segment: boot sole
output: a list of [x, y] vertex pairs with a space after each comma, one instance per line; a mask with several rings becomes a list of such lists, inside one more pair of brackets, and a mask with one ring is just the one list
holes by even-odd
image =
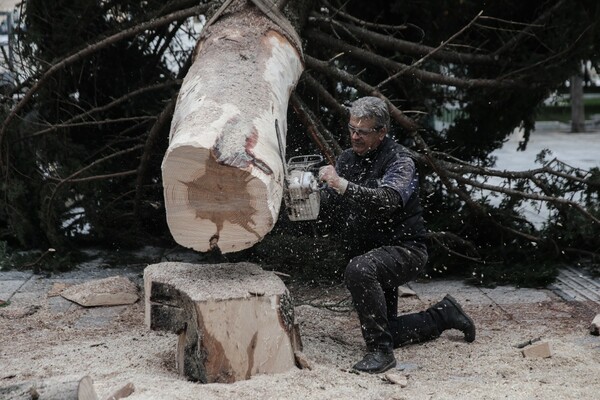
[[464, 311], [460, 305], [451, 295], [447, 294], [445, 297], [449, 302], [453, 304], [460, 313], [463, 316], [468, 320], [470, 324], [473, 328], [472, 334], [471, 336], [471, 332], [463, 332], [465, 336], [465, 341], [469, 343], [473, 342], [475, 340], [476, 334], [476, 328], [474, 322]]
[[370, 370], [365, 369], [357, 368], [354, 365], [353, 369], [360, 372], [372, 374], [377, 374], [382, 373], [391, 369], [395, 367], [397, 363], [398, 362], [394, 359], [393, 361], [382, 367], [378, 369]]
[[372, 374], [377, 374], [385, 372], [395, 367], [396, 365], [396, 360], [394, 360], [394, 361], [383, 367], [377, 370], [369, 371], [362, 371]]

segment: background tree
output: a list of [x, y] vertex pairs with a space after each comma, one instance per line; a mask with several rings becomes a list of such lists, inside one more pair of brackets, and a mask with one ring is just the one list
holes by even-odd
[[[394, 136], [412, 149], [419, 160], [435, 270], [472, 268], [476, 275], [501, 280], [510, 277], [509, 268], [543, 282], [551, 277], [554, 269], [545, 265], [569, 254], [597, 260], [599, 216], [598, 199], [600, 182], [598, 170], [582, 171], [540, 156], [541, 167], [531, 171], [495, 171], [490, 155], [516, 127], [524, 128], [526, 144], [541, 102], [579, 69], [581, 59], [597, 59], [599, 5], [590, 0], [552, 0], [531, 3], [509, 0], [487, 3], [459, 0], [383, 1], [311, 1], [271, 3], [265, 0], [260, 3], [281, 8], [303, 39], [306, 69], [291, 102], [288, 154], [319, 151], [334, 156], [347, 144], [345, 104], [362, 95], [377, 95], [388, 101], [395, 124]], [[3, 180], [1, 206], [2, 240], [23, 247], [72, 245], [83, 241], [118, 245], [150, 243], [157, 239], [168, 240], [159, 173], [175, 96], [189, 63], [192, 47], [181, 44], [186, 37], [195, 42], [192, 16], [211, 17], [223, 2], [169, 1], [27, 1], [18, 38], [19, 54], [29, 71], [13, 96], [3, 98], [4, 122], [0, 130], [1, 160]], [[555, 214], [542, 232], [517, 212], [521, 203], [546, 202]], [[447, 113], [450, 105], [460, 110], [450, 125], [441, 129], [431, 122]], [[493, 191], [500, 198], [499, 205], [493, 206], [486, 194]], [[311, 228], [295, 225], [296, 230], [311, 232]], [[538, 268], [519, 269], [521, 262]], [[282, 220], [277, 234], [288, 225]]]

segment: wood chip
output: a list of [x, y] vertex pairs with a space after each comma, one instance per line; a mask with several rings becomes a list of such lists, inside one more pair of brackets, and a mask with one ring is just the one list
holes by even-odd
[[551, 350], [550, 346], [548, 342], [539, 342], [526, 347], [522, 351], [523, 357], [532, 358], [548, 358], [552, 356]]
[[407, 386], [408, 384], [408, 378], [406, 375], [397, 373], [395, 372], [389, 372], [384, 375], [386, 380], [393, 384], [399, 385], [399, 386], [403, 388]]
[[398, 286], [398, 296], [401, 297], [407, 297], [416, 296], [416, 292], [404, 286], [400, 286], [399, 288]]
[[304, 353], [300, 351], [295, 351], [294, 353], [296, 364], [300, 369], [303, 369], [312, 370], [312, 367], [310, 362]]
[[134, 383], [129, 382], [123, 387], [118, 390], [105, 399], [108, 400], [117, 400], [122, 399], [128, 397], [134, 392], [135, 388], [133, 384]]
[[139, 299], [137, 286], [127, 278], [122, 276], [115, 276], [108, 278], [90, 281], [78, 285], [74, 285], [62, 291], [61, 296], [85, 307], [125, 305], [135, 303]]
[[590, 332], [592, 335], [599, 336], [600, 334], [600, 314], [597, 314], [593, 320], [590, 327]]
[[60, 296], [63, 291], [67, 288], [73, 285], [61, 282], [55, 282], [50, 289], [47, 294], [47, 297], [53, 297]]

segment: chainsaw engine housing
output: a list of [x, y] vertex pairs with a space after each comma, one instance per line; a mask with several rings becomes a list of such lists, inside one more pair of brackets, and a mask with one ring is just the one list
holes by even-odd
[[316, 220], [318, 216], [320, 208], [320, 196], [318, 192], [318, 183], [314, 173], [316, 166], [322, 163], [323, 157], [319, 155], [306, 155], [291, 157], [287, 164], [286, 189], [284, 195], [284, 200], [290, 221], [305, 221]]

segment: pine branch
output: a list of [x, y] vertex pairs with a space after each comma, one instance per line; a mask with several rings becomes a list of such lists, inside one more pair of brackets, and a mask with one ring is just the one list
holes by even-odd
[[546, 9], [536, 20], [527, 26], [516, 35], [511, 38], [511, 39], [493, 53], [493, 56], [496, 57], [512, 49], [521, 41], [527, 36], [531, 35], [531, 32], [536, 28], [541, 26], [545, 26], [545, 22], [557, 11], [566, 3], [566, 0], [560, 0], [551, 7]]
[[377, 85], [377, 88], [380, 88], [390, 81], [396, 79], [408, 71], [412, 71], [416, 68], [423, 64], [428, 58], [434, 57], [436, 53], [440, 52], [445, 47], [469, 28], [476, 22], [478, 18], [482, 15], [483, 11], [480, 11], [471, 21], [448, 39], [443, 42], [429, 53], [425, 55], [418, 60], [413, 63], [409, 66], [403, 67], [401, 70], [385, 79]]
[[175, 108], [177, 96], [175, 96], [168, 103], [158, 117], [148, 134], [137, 172], [135, 187], [135, 197], [133, 211], [134, 216], [139, 217], [139, 209], [142, 199], [142, 188], [151, 155], [151, 152], [155, 145], [160, 134], [171, 120]]
[[321, 0], [324, 6], [332, 10], [334, 10], [332, 18], [339, 16], [359, 26], [369, 29], [389, 31], [399, 31], [406, 30], [410, 28], [418, 28], [412, 24], [392, 25], [380, 24], [367, 21], [357, 18], [345, 12], [338, 8], [333, 7], [329, 2], [325, 0]]
[[356, 88], [365, 94], [382, 98], [387, 103], [390, 110], [390, 115], [404, 128], [411, 132], [415, 131], [420, 127], [415, 121], [408, 117], [401, 111], [394, 106], [381, 92], [374, 87], [361, 80], [355, 76], [328, 64], [327, 62], [319, 60], [308, 55], [305, 55], [305, 60], [308, 67], [329, 75], [346, 83]]
[[[313, 14], [310, 21], [321, 28], [322, 31], [328, 31], [332, 32], [335, 27], [342, 28], [342, 30], [350, 33], [361, 41], [377, 48], [388, 50], [398, 51], [404, 54], [420, 56], [424, 56], [432, 52], [434, 48], [427, 46], [381, 34], [362, 28], [347, 24], [317, 15]], [[439, 51], [434, 54], [433, 58], [446, 62], [464, 64], [478, 63], [489, 64], [497, 63], [497, 59], [489, 55], [443, 51]]]
[[362, 49], [351, 45], [327, 35], [313, 29], [306, 30], [307, 37], [320, 43], [324, 46], [341, 51], [350, 56], [374, 66], [385, 68], [394, 71], [403, 71], [410, 70], [411, 77], [429, 83], [433, 83], [464, 88], [484, 87], [491, 88], [512, 88], [524, 85], [516, 81], [492, 79], [463, 79], [439, 74], [418, 69], [411, 68], [411, 66], [394, 61], [367, 50]]
[[[68, 176], [67, 178], [61, 179], [53, 189], [48, 199], [45, 214], [45, 218], [47, 221], [51, 214], [51, 207], [55, 197], [61, 187], [66, 184], [73, 182], [75, 178], [81, 174], [102, 163], [109, 160], [120, 156], [125, 155], [143, 148], [143, 145], [137, 145], [131, 148], [112, 153], [102, 158], [96, 160], [91, 163]], [[126, 174], [131, 174], [131, 171]]]
[[[163, 17], [141, 23], [133, 27], [120, 32], [94, 43], [54, 64], [48, 69], [41, 76], [11, 111], [0, 128], [0, 146], [1, 148], [8, 126], [17, 115], [52, 76], [67, 66], [79, 61], [92, 54], [121, 40], [134, 36], [146, 30], [162, 26], [177, 20], [199, 14], [206, 6], [200, 5], [172, 13]], [[5, 161], [0, 152], [0, 166], [4, 166]]]
[[74, 116], [58, 124], [52, 125], [49, 128], [38, 131], [26, 137], [21, 138], [20, 140], [36, 137], [51, 132], [58, 130], [60, 128], [84, 119], [88, 117], [92, 118], [92, 115], [98, 113], [103, 112], [122, 104], [137, 96], [153, 91], [167, 88], [171, 86], [180, 86], [182, 81], [180, 79], [148, 86], [134, 90], [104, 105], [96, 107]]

